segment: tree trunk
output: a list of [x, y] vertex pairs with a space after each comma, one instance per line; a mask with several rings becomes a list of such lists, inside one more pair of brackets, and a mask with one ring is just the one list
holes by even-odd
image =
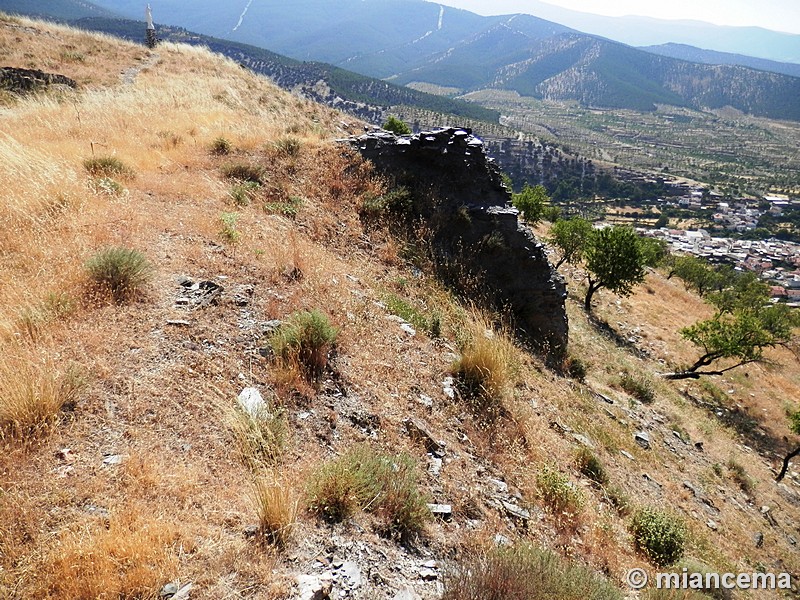
[[602, 287], [602, 284], [598, 282], [596, 283], [589, 280], [589, 287], [585, 299], [584, 307], [587, 312], [591, 312], [591, 301], [593, 296], [596, 291]]
[[780, 482], [784, 477], [788, 469], [789, 463], [791, 460], [800, 454], [800, 447], [798, 447], [784, 458], [782, 468], [779, 474], [776, 478], [775, 482]]

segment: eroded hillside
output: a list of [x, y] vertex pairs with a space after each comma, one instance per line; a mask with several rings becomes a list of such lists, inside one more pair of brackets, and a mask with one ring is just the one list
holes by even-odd
[[[79, 82], [78, 90], [55, 88], [22, 98], [2, 96], [0, 243], [0, 426], [0, 598], [17, 598], [439, 598], [458, 589], [449, 573], [499, 546], [532, 544], [555, 552], [536, 575], [551, 585], [558, 571], [566, 578], [549, 597], [634, 598], [624, 576], [634, 566], [656, 571], [632, 540], [631, 517], [640, 506], [667, 509], [687, 525], [685, 563], [716, 571], [798, 572], [798, 478], [796, 469], [778, 486], [772, 471], [788, 434], [784, 412], [798, 398], [798, 365], [788, 351], [777, 356], [783, 371], [754, 366], [713, 385], [664, 383], [655, 375], [688, 354], [675, 331], [709, 310], [678, 283], [654, 273], [632, 298], [622, 301], [601, 292], [597, 312], [630, 345], [647, 350], [638, 354], [601, 332], [570, 297], [571, 353], [588, 367], [585, 382], [562, 376], [508, 337], [501, 315], [484, 312], [428, 275], [424, 239], [394, 233], [380, 215], [399, 196], [358, 157], [330, 140], [361, 129], [352, 119], [285, 93], [265, 80], [203, 50], [164, 43], [152, 53], [138, 46], [31, 21], [3, 19], [0, 24], [3, 65], [63, 74]], [[109, 247], [137, 252], [148, 262], [136, 289], [97, 284], [98, 254]], [[291, 352], [299, 314], [330, 322], [316, 353]], [[643, 405], [620, 387], [625, 372], [652, 382], [654, 401]], [[571, 290], [580, 291], [579, 272], [565, 272]], [[634, 438], [646, 431], [648, 449]], [[758, 591], [749, 598], [781, 597]]]

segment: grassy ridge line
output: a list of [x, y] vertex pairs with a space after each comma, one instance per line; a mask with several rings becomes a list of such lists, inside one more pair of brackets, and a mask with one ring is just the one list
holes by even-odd
[[[159, 37], [170, 41], [205, 46], [238, 62], [247, 64], [248, 68], [272, 78], [284, 88], [290, 88], [303, 83], [312, 85], [320, 80], [324, 80], [334, 93], [350, 101], [387, 106], [406, 105], [484, 122], [497, 123], [500, 115], [498, 111], [460, 100], [455, 100], [406, 88], [381, 80], [364, 76], [324, 63], [299, 61], [258, 47], [193, 33], [181, 28], [160, 26], [158, 32]], [[86, 18], [71, 23], [79, 28], [106, 33], [134, 41], [142, 41], [145, 24], [137, 21], [116, 19]]]

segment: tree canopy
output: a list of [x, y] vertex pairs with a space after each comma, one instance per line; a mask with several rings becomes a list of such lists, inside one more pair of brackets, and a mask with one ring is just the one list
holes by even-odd
[[382, 128], [385, 130], [390, 131], [398, 135], [408, 135], [412, 133], [411, 129], [405, 122], [400, 119], [393, 116], [389, 116], [388, 120], [383, 124]]
[[572, 218], [570, 219], [561, 219], [556, 221], [551, 228], [548, 241], [558, 249], [561, 255], [555, 266], [557, 269], [565, 262], [572, 264], [581, 262], [587, 238], [592, 230], [592, 226], [590, 222], [581, 218]]
[[[785, 304], [769, 304], [769, 287], [752, 274], [745, 274], [736, 278], [732, 286], [709, 296], [709, 300], [718, 309], [713, 317], [681, 330], [681, 335], [701, 349], [701, 354], [692, 365], [678, 372], [665, 375], [670, 379], [698, 378], [702, 376], [721, 375], [730, 370], [745, 364], [762, 361], [764, 349], [787, 343], [792, 339], [794, 328], [800, 325], [800, 316]], [[734, 359], [734, 364], [725, 367], [707, 368], [724, 359]]]
[[540, 185], [532, 187], [526, 184], [521, 192], [512, 196], [512, 205], [521, 212], [524, 218], [529, 224], [534, 225], [540, 221], [544, 211], [550, 199], [544, 186]]
[[642, 282], [645, 276], [646, 259], [638, 235], [629, 227], [614, 226], [601, 229], [592, 230], [587, 237], [584, 253], [589, 285], [584, 304], [586, 310], [590, 312], [592, 297], [598, 289], [605, 288], [619, 295], [626, 296], [630, 294], [634, 286]]

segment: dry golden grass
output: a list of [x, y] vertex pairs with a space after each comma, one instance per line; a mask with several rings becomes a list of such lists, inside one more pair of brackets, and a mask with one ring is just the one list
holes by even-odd
[[[770, 460], [746, 447], [732, 430], [654, 374], [691, 352], [673, 333], [707, 309], [678, 284], [650, 276], [646, 288], [620, 303], [600, 291], [597, 311], [609, 324], [639, 326], [654, 358], [637, 358], [599, 333], [570, 299], [571, 353], [588, 363], [587, 386], [562, 378], [498, 333], [486, 338], [489, 319], [474, 314], [433, 280], [413, 275], [403, 259], [403, 241], [362, 226], [358, 212], [365, 195], [382, 193], [384, 183], [350, 153], [328, 143], [345, 117], [282, 92], [269, 83], [205, 51], [166, 44], [131, 84], [122, 85], [118, 72], [140, 64], [147, 51], [65, 29], [26, 21], [1, 27], [15, 53], [31, 50], [54, 70], [89, 82], [67, 100], [45, 96], [21, 100], [1, 112], [0, 181], [8, 199], [0, 209], [0, 281], [0, 351], [42, 364], [78, 364], [89, 377], [68, 426], [54, 427], [33, 449], [0, 454], [0, 589], [11, 589], [10, 597], [89, 597], [109, 577], [146, 598], [171, 580], [193, 581], [192, 598], [248, 597], [281, 598], [291, 596], [291, 569], [241, 533], [260, 512], [249, 486], [253, 472], [243, 464], [223, 416], [243, 386], [274, 387], [276, 405], [287, 410], [288, 441], [281, 451], [281, 486], [266, 478], [266, 533], [292, 522], [290, 487], [300, 488], [323, 459], [377, 435], [376, 446], [411, 456], [424, 468], [427, 450], [406, 435], [402, 420], [411, 415], [425, 420], [436, 437], [446, 440], [449, 459], [439, 476], [421, 475], [419, 490], [457, 507], [454, 524], [428, 524], [429, 546], [443, 557], [469, 547], [464, 516], [478, 517], [475, 536], [490, 541], [497, 531], [569, 553], [620, 581], [627, 567], [641, 566], [622, 517], [608, 503], [614, 487], [638, 504], [667, 504], [690, 521], [689, 555], [715, 566], [799, 566], [783, 532], [791, 526], [791, 511], [771, 483]], [[321, 307], [340, 330], [329, 373], [316, 387], [302, 384], [301, 372], [286, 373], [258, 353], [267, 343], [260, 323]], [[533, 528], [516, 527], [484, 500], [486, 471], [519, 490], [529, 508], [540, 512], [535, 474], [550, 464], [579, 488], [584, 501], [581, 518], [570, 524], [546, 517]], [[156, 272], [140, 301], [118, 306], [98, 306], [84, 301], [84, 263], [96, 250], [112, 245], [144, 249]], [[470, 340], [482, 347], [476, 372], [493, 374], [488, 386], [502, 400], [503, 416], [489, 429], [441, 392], [459, 349]], [[752, 402], [751, 412], [769, 408], [758, 425], [778, 432], [784, 398], [797, 397], [797, 369], [773, 374], [755, 367], [719, 386], [737, 403]], [[638, 426], [657, 417], [706, 445], [702, 455], [678, 446], [680, 456], [666, 450], [658, 433], [653, 450], [643, 451], [632, 440]], [[426, 314], [441, 314], [441, 337], [405, 334], [380, 303], [390, 292]], [[117, 181], [125, 190], [110, 194], [93, 184], [82, 163], [91, 157], [113, 156], [135, 170], [136, 178]], [[193, 311], [176, 304], [179, 275], [216, 281], [226, 288], [218, 304]], [[263, 182], [246, 206], [231, 207], [231, 185], [222, 170], [233, 161], [263, 168]], [[573, 464], [577, 441], [561, 424], [590, 439], [609, 476], [607, 490], [588, 480]], [[614, 386], [623, 371], [654, 378], [657, 401], [643, 408]], [[316, 521], [298, 513], [295, 534], [285, 541], [287, 550], [303, 553], [325, 536]], [[756, 482], [752, 507], [731, 477], [714, 475], [713, 463], [726, 464], [732, 455]], [[685, 479], [700, 484], [718, 508], [719, 533], [707, 529], [705, 509], [681, 486]], [[764, 529], [759, 504], [772, 505], [781, 528], [768, 532], [762, 551], [752, 547], [752, 531]], [[219, 235], [219, 214], [236, 210], [238, 243], [224, 245]], [[72, 584], [63, 576], [91, 553], [94, 561]], [[90, 63], [55, 60], [106, 46]], [[231, 142], [229, 155], [215, 155], [210, 149], [220, 136]], [[110, 531], [91, 513], [88, 506], [110, 510]], [[246, 306], [237, 306], [234, 298], [243, 285], [253, 289]], [[274, 208], [300, 196], [294, 215]], [[615, 398], [614, 406], [599, 402], [592, 389]], [[107, 455], [122, 455], [122, 465], [104, 465]], [[390, 540], [367, 539], [396, 552]], [[141, 568], [119, 569], [138, 556]], [[431, 411], [420, 403], [423, 395], [433, 399]], [[123, 542], [113, 547], [111, 529]], [[646, 483], [643, 471], [662, 485]]]
[[292, 486], [285, 478], [278, 478], [274, 473], [266, 472], [256, 476], [253, 486], [253, 501], [258, 516], [259, 532], [265, 542], [281, 548], [285, 547], [291, 538], [292, 531], [297, 519], [299, 504], [299, 498]]
[[139, 513], [136, 507], [122, 506], [104, 523], [95, 519], [62, 533], [55, 542], [50, 553], [45, 559], [39, 579], [40, 586], [36, 597], [70, 600], [110, 597], [125, 598], [157, 598], [162, 586], [176, 577], [180, 537], [177, 524], [147, 517]]
[[6, 357], [0, 361], [0, 441], [7, 438], [11, 441], [29, 442], [49, 431], [56, 424], [64, 407], [75, 402], [77, 394], [81, 386], [81, 379], [77, 372], [58, 373], [52, 364], [33, 364], [25, 359]]

